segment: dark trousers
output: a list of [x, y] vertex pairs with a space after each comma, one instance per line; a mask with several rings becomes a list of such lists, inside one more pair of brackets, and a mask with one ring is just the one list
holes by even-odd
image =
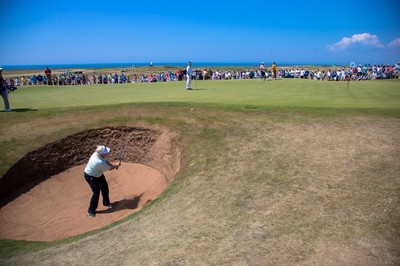
[[[8, 98], [8, 93], [7, 89], [3, 89], [3, 91], [1, 91], [1, 95], [3, 99], [5, 107], [5, 111], [6, 110], [10, 109]], [[1, 87], [1, 83], [0, 85]]]
[[98, 177], [93, 177], [84, 173], [84, 176], [89, 185], [92, 190], [93, 194], [90, 201], [90, 205], [88, 211], [89, 213], [94, 214], [96, 213], [96, 208], [97, 210], [99, 200], [100, 192], [101, 192], [103, 200], [103, 205], [106, 206], [110, 205], [108, 184], [105, 178], [104, 173], [102, 176]]

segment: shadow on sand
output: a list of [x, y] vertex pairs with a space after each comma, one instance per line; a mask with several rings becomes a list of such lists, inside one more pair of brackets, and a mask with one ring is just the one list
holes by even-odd
[[105, 210], [99, 210], [95, 212], [99, 214], [100, 214], [116, 212], [117, 211], [127, 209], [134, 209], [138, 208], [138, 207], [140, 200], [144, 193], [141, 194], [137, 196], [132, 199], [125, 199], [118, 201], [112, 203], [113, 207], [113, 208]]

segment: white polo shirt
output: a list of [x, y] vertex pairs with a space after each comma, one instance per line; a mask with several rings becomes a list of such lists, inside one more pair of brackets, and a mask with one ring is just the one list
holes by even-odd
[[103, 172], [107, 171], [111, 169], [111, 166], [108, 164], [107, 163], [105, 158], [100, 157], [97, 153], [98, 152], [94, 152], [91, 156], [87, 165], [84, 171], [86, 174], [95, 177], [100, 177], [103, 173]]

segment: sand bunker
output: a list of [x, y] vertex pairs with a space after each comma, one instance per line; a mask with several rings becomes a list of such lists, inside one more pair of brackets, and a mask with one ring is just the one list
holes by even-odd
[[5, 206], [0, 211], [0, 239], [7, 239], [41, 241], [58, 240], [103, 227], [113, 222], [121, 219], [138, 210], [149, 201], [155, 199], [165, 188], [167, 184], [163, 175], [153, 168], [138, 164], [124, 163], [119, 170], [110, 171], [105, 173], [110, 189], [110, 200], [114, 204], [114, 208], [110, 210], [102, 206], [100, 198], [98, 211], [96, 217], [91, 219], [85, 215], [92, 193], [87, 183], [83, 177], [83, 172], [85, 165], [74, 167], [41, 183]]
[[[168, 185], [172, 180], [179, 168], [179, 152], [173, 142], [173, 137], [172, 133], [120, 127], [85, 131], [39, 149], [28, 154], [12, 167], [0, 181], [0, 186], [5, 185], [9, 189], [0, 191], [1, 202], [0, 217], [0, 239], [7, 239], [35, 241], [53, 241], [77, 235], [106, 226], [139, 210], [148, 202], [155, 199]], [[92, 192], [83, 176], [83, 172], [86, 162], [82, 163], [83, 157], [88, 160], [96, 145], [102, 143], [113, 148], [108, 160], [112, 160], [119, 156], [117, 147], [122, 145], [128, 135], [135, 136], [128, 145], [122, 165], [118, 170], [104, 172], [110, 188], [110, 199], [115, 208], [109, 210], [101, 205], [103, 197], [100, 197], [96, 218], [89, 218], [86, 214]], [[48, 168], [38, 173], [30, 170], [28, 166], [39, 164], [43, 165], [43, 161], [50, 158], [41, 158], [45, 153], [52, 158], [54, 164], [48, 164]], [[59, 148], [67, 145], [72, 149], [66, 156]], [[64, 165], [58, 172], [50, 176], [47, 174], [56, 172], [53, 165]], [[17, 184], [26, 181], [26, 186]], [[58, 154], [55, 159], [53, 153]]]

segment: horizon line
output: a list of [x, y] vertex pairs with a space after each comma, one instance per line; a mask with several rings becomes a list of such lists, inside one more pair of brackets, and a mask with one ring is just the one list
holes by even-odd
[[[186, 65], [188, 62], [115, 62], [109, 63], [104, 62], [100, 63], [59, 63], [37, 64], [6, 64], [1, 66], [6, 69], [10, 67], [10, 70], [31, 69], [36, 69], [46, 67], [59, 68], [76, 68], [80, 66], [84, 66], [88, 68], [97, 68], [102, 65], [105, 67], [113, 66], [116, 67], [132, 67], [155, 66], [159, 67], [162, 66], [179, 66]], [[247, 61], [239, 62], [200, 62], [192, 61], [192, 65], [203, 66], [257, 66], [263, 62], [251, 62]], [[341, 64], [330, 63], [293, 63], [283, 62], [276, 65], [285, 66], [347, 66], [350, 64], [346, 64], [340, 63]], [[360, 64], [365, 66], [365, 63]]]

